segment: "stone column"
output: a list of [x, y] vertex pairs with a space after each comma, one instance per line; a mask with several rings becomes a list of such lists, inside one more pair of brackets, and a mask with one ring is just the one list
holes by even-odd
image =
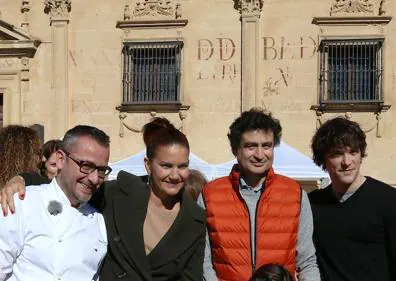
[[242, 74], [242, 103], [241, 107], [242, 111], [248, 110], [252, 107], [256, 106], [259, 101], [260, 85], [259, 77], [260, 69], [260, 62], [261, 62], [259, 50], [260, 34], [260, 15], [263, 4], [263, 0], [237, 0], [237, 7], [241, 15], [241, 20], [242, 38], [241, 42], [242, 54], [241, 70]]
[[71, 0], [44, 0], [45, 12], [50, 15], [50, 20], [52, 36], [52, 96], [51, 129], [51, 136], [61, 138], [69, 127], [70, 101], [68, 83], [68, 33], [69, 13], [71, 9]]

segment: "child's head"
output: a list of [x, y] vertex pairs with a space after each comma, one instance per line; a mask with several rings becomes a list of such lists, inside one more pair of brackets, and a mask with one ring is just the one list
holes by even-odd
[[197, 170], [191, 169], [191, 172], [185, 184], [185, 189], [188, 194], [196, 201], [198, 197], [201, 192], [203, 187], [207, 184], [207, 181], [205, 177], [201, 172]]
[[268, 264], [260, 267], [255, 271], [253, 275], [249, 281], [291, 281], [293, 280], [290, 274], [283, 266], [275, 264]]

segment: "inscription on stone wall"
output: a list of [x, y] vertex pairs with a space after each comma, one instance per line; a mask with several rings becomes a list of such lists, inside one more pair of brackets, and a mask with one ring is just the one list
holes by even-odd
[[235, 81], [239, 76], [239, 64], [235, 61], [236, 45], [234, 39], [223, 37], [218, 37], [220, 38], [210, 39], [205, 38], [197, 40], [197, 58], [200, 63], [200, 69], [197, 75], [197, 80], [220, 80]]
[[279, 95], [280, 93], [280, 86], [288, 88], [290, 84], [292, 79], [292, 75], [289, 69], [289, 67], [285, 66], [287, 67], [278, 67], [276, 73], [275, 71], [274, 75], [266, 79], [265, 80], [262, 88], [263, 96], [272, 96]]
[[310, 59], [314, 56], [318, 46], [317, 41], [311, 36], [307, 36], [305, 37], [301, 36], [297, 38], [292, 38], [292, 39], [282, 36], [278, 38], [267, 36], [269, 37], [262, 37], [262, 44], [263, 48], [262, 53], [262, 60], [275, 60], [298, 59]]
[[[237, 81], [240, 77], [240, 68], [241, 64], [240, 59], [236, 59], [236, 55], [240, 50], [240, 46], [237, 46], [235, 39], [228, 37], [218, 37], [216, 38], [204, 38], [197, 40], [197, 53], [198, 67], [197, 80], [216, 80]], [[304, 36], [289, 37], [281, 36], [277, 37], [269, 36], [265, 36], [261, 38], [261, 43], [260, 58], [264, 61], [275, 61], [308, 60], [314, 57], [318, 48], [318, 43], [314, 36]], [[275, 95], [279, 94], [279, 86], [289, 87], [292, 77], [292, 72], [289, 67], [283, 63], [281, 66], [277, 66], [275, 72], [271, 73], [271, 77], [266, 78], [263, 85], [263, 92], [265, 96]]]

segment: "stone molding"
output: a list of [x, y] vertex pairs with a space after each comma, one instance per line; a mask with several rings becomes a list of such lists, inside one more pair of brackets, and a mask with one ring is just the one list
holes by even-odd
[[372, 0], [334, 0], [332, 6], [331, 5], [330, 15], [339, 14], [374, 14], [374, 4]]
[[39, 45], [40, 45], [41, 41], [37, 39], [32, 37], [23, 30], [16, 27], [0, 19], [0, 38], [4, 38], [0, 42], [0, 57], [8, 57], [12, 56], [23, 57], [33, 57], [36, 52]]
[[139, 29], [162, 28], [178, 28], [186, 26], [189, 20], [182, 18], [182, 8], [179, 0], [137, 0], [132, 10], [132, 5], [128, 4], [124, 5], [123, 20], [117, 22], [116, 27], [122, 29]]
[[234, 0], [236, 9], [240, 12], [241, 16], [260, 16], [261, 11], [263, 6], [264, 0]]
[[385, 25], [389, 23], [392, 19], [392, 17], [388, 16], [356, 16], [352, 17], [342, 16], [329, 16], [325, 17], [314, 17], [312, 21], [312, 24], [319, 25], [344, 25], [342, 26], [349, 25], [375, 25], [373, 24]]
[[21, 27], [23, 30], [28, 31], [29, 29], [29, 15], [28, 17], [31, 7], [30, 0], [22, 0], [21, 7], [22, 18]]
[[172, 4], [173, 1], [167, 0], [138, 0], [134, 9], [133, 14], [134, 17], [142, 17], [146, 16], [153, 17], [159, 16], [172, 17], [174, 14], [174, 10], [175, 10]]
[[71, 0], [45, 0], [44, 3], [45, 6], [44, 11], [45, 13], [50, 14], [50, 20], [52, 21], [57, 20], [64, 21], [68, 21], [69, 19], [69, 13], [71, 10]]
[[379, 10], [379, 15], [382, 16], [387, 14], [387, 7], [388, 1], [386, 0], [381, 0]]
[[126, 4], [124, 8], [124, 21], [131, 20], [152, 20], [156, 19], [160, 20], [167, 19], [182, 19], [182, 9], [180, 1], [176, 0], [137, 0], [132, 10], [130, 4]]
[[132, 111], [134, 112], [123, 111], [118, 108], [116, 110], [120, 110], [119, 117], [120, 121], [119, 136], [124, 138], [125, 133], [124, 128], [125, 128], [132, 132], [137, 133], [142, 133], [141, 129], [143, 125], [139, 124], [140, 125], [134, 125], [126, 123], [126, 118], [132, 113], [149, 113], [147, 123], [151, 119], [157, 116], [158, 113], [178, 113], [178, 119], [180, 120], [180, 124], [176, 126], [179, 130], [183, 132], [184, 126], [184, 120], [188, 117], [187, 112], [191, 106], [183, 105], [185, 106], [179, 106], [177, 110], [173, 111], [170, 111], [163, 108], [153, 107], [146, 107], [145, 109]]
[[188, 21], [187, 19], [177, 19], [173, 20], [144, 20], [146, 21], [140, 20], [129, 20], [119, 21], [116, 23], [116, 27], [122, 29], [130, 30], [131, 29], [139, 29], [160, 28], [174, 28], [183, 27], [187, 25]]

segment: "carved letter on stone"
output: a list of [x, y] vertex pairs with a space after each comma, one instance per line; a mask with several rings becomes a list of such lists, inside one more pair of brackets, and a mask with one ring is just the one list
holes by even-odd
[[247, 15], [247, 16], [252, 15], [260, 15], [263, 5], [264, 0], [234, 0], [238, 2], [236, 2], [236, 6], [242, 16]]
[[53, 20], [68, 20], [69, 16], [68, 14], [71, 10], [71, 0], [45, 0], [44, 3], [45, 7], [44, 11], [50, 14], [50, 19]]
[[336, 14], [341, 14], [339, 13], [348, 14], [354, 13], [365, 14], [373, 14], [374, 12], [374, 5], [372, 1], [370, 0], [335, 0], [332, 5], [331, 10], [331, 15]]

